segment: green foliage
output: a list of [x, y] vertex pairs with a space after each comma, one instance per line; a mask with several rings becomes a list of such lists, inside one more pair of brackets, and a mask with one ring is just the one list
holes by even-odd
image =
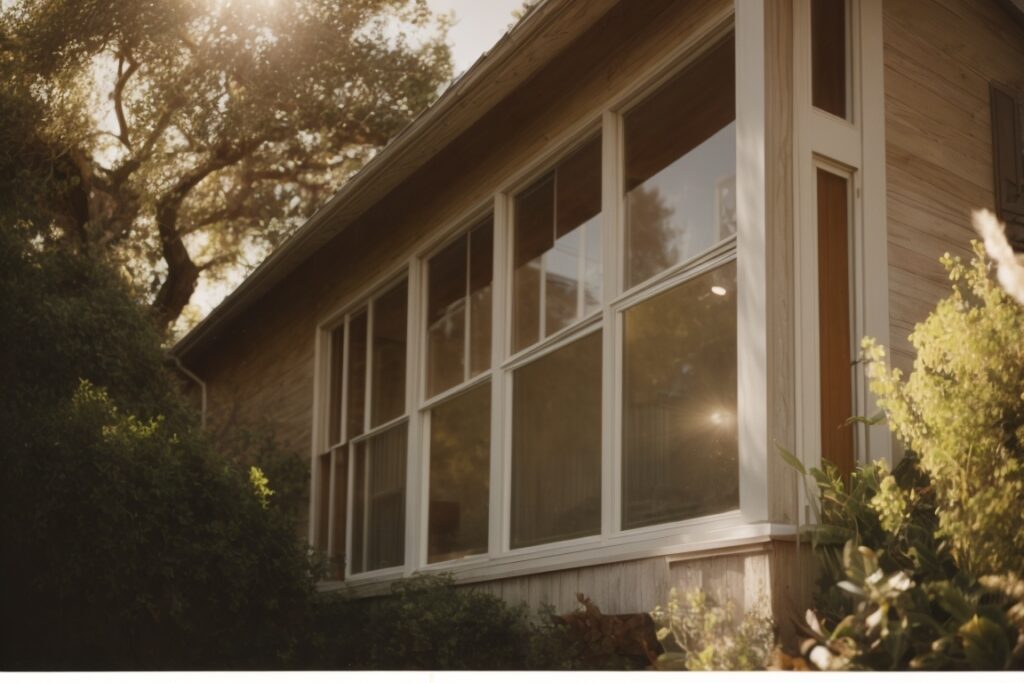
[[900, 371], [886, 369], [883, 350], [870, 340], [863, 342], [872, 388], [895, 433], [912, 449], [891, 474], [881, 462], [858, 468], [846, 485], [834, 469], [810, 471], [820, 493], [819, 523], [807, 531], [823, 566], [822, 589], [807, 619], [811, 636], [802, 651], [820, 669], [1024, 669], [1024, 526], [1024, 474], [1021, 469], [1024, 452], [1024, 312], [994, 281], [980, 245], [974, 244], [976, 256], [970, 265], [944, 256], [954, 290], [910, 336], [918, 353], [911, 376], [903, 383]]
[[510, 606], [491, 594], [455, 586], [450, 576], [419, 576], [393, 583], [390, 595], [372, 599], [357, 599], [343, 592], [324, 595], [317, 602], [314, 634], [306, 660], [315, 668], [358, 670], [398, 670], [443, 669], [466, 670], [541, 669], [568, 668], [565, 632], [549, 616], [531, 615], [525, 606]]
[[1024, 420], [1024, 310], [993, 279], [981, 245], [974, 242], [975, 257], [969, 265], [946, 255], [943, 259], [954, 290], [910, 336], [917, 352], [912, 374], [904, 384], [899, 370], [886, 368], [883, 350], [868, 340], [864, 342], [872, 388], [894, 431], [920, 458], [920, 466], [934, 486], [939, 535], [947, 541], [960, 569], [976, 576], [1013, 571], [1024, 575]]
[[268, 480], [273, 493], [268, 500], [268, 504], [281, 514], [288, 516], [296, 529], [303, 527], [308, 515], [309, 489], [309, 462], [298, 454], [290, 451], [283, 446], [277, 437], [274, 425], [267, 421], [245, 422], [234, 417], [210, 430], [210, 438], [214, 447], [221, 457], [244, 469], [258, 468]]
[[18, 231], [0, 229], [0, 371], [6, 382], [0, 397], [0, 431], [3, 447], [0, 475], [0, 609], [9, 625], [0, 647], [4, 668], [199, 668], [279, 666], [292, 659], [308, 622], [312, 584], [305, 557], [288, 519], [261, 504], [246, 470], [217, 457], [205, 440], [166, 370], [155, 329], [114, 274], [86, 258], [57, 250], [39, 251], [26, 244]]
[[672, 588], [667, 608], [656, 608], [652, 615], [659, 629], [657, 636], [666, 651], [656, 660], [656, 668], [664, 670], [715, 671], [724, 670], [763, 670], [767, 667], [775, 642], [774, 625], [769, 617], [757, 610], [748, 611], [737, 620], [735, 606], [730, 602], [719, 606], [700, 589], [688, 592], [680, 599], [676, 590]]

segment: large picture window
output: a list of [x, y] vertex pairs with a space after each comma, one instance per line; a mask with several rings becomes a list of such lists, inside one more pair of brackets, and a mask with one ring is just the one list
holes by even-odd
[[345, 309], [342, 322], [323, 329], [320, 385], [328, 407], [322, 429], [329, 446], [314, 462], [315, 523], [310, 538], [340, 554], [349, 549], [347, 577], [380, 571], [373, 578], [456, 564], [475, 572], [479, 565], [629, 543], [641, 543], [699, 525], [729, 523], [740, 502], [737, 336], [737, 144], [734, 37], [730, 34], [705, 47], [674, 74], [608, 105], [606, 110], [495, 193], [493, 208], [484, 205], [454, 226], [438, 226], [445, 236], [416, 246], [408, 261], [411, 277], [374, 290]]

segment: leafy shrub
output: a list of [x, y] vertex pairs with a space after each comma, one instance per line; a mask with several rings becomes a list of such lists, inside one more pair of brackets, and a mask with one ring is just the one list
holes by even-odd
[[565, 631], [545, 614], [531, 615], [525, 606], [510, 606], [494, 595], [469, 588], [457, 588], [449, 575], [417, 577], [395, 582], [388, 596], [360, 600], [344, 592], [322, 595], [316, 606], [315, 628], [308, 659], [317, 668], [360, 670], [452, 669], [457, 670], [531, 669], [558, 669], [571, 667], [574, 662], [567, 654], [571, 651]]
[[976, 578], [958, 568], [947, 541], [937, 537], [938, 517], [935, 513], [930, 484], [923, 477], [912, 454], [907, 456], [891, 475], [880, 462], [856, 470], [848, 488], [834, 470], [814, 473], [821, 488], [822, 516], [831, 522], [808, 529], [815, 551], [823, 561], [822, 588], [816, 599], [816, 610], [808, 611], [807, 622], [812, 637], [803, 643], [803, 651], [818, 669], [894, 670], [899, 669], [987, 669], [1020, 668], [1024, 663], [1024, 583], [1014, 574]]
[[730, 602], [720, 606], [700, 589], [685, 593], [681, 601], [676, 590], [672, 589], [666, 609], [659, 607], [651, 614], [659, 628], [658, 638], [666, 651], [656, 660], [656, 668], [667, 670], [713, 671], [720, 670], [764, 670], [768, 664], [775, 642], [774, 625], [769, 617], [756, 610], [747, 612], [737, 621], [735, 606]]
[[1024, 668], [1024, 478], [1024, 310], [996, 285], [980, 245], [974, 244], [975, 257], [970, 264], [944, 256], [954, 290], [910, 336], [918, 352], [910, 378], [903, 383], [900, 371], [886, 369], [883, 350], [870, 340], [864, 342], [872, 388], [895, 433], [912, 449], [891, 474], [883, 463], [872, 463], [854, 472], [847, 486], [833, 469], [804, 471], [794, 457], [784, 457], [816, 482], [820, 493], [819, 523], [809, 530], [814, 549], [823, 562], [823, 588], [807, 618], [812, 636], [802, 647], [809, 659], [820, 669], [989, 669]]
[[895, 434], [920, 457], [920, 466], [934, 487], [939, 536], [947, 541], [960, 569], [974, 575], [1010, 572], [1024, 574], [1024, 438], [1024, 310], [995, 282], [981, 245], [974, 242], [975, 257], [969, 265], [947, 255], [943, 259], [954, 289], [910, 336], [917, 353], [912, 374], [904, 384], [899, 370], [889, 370], [884, 363], [884, 351], [869, 340], [864, 341], [871, 387]]
[[310, 476], [308, 459], [288, 450], [279, 442], [273, 424], [264, 421], [252, 422], [242, 422], [234, 419], [218, 427], [210, 436], [215, 449], [222, 457], [243, 468], [257, 467], [267, 478], [273, 491], [267, 502], [278, 511], [291, 518], [296, 529], [304, 529], [308, 511]]
[[0, 372], [6, 383], [0, 395], [0, 430], [3, 446], [0, 470], [0, 609], [7, 625], [0, 649], [4, 668], [236, 668], [280, 666], [291, 661], [307, 627], [312, 584], [304, 554], [287, 519], [262, 505], [245, 468], [237, 467], [217, 456], [196, 428], [197, 421], [165, 369], [159, 336], [115, 273], [81, 255], [33, 249], [15, 230], [0, 230]]

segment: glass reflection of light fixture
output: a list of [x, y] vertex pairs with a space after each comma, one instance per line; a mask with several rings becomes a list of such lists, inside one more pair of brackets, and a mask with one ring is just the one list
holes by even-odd
[[727, 289], [720, 285], [715, 285], [711, 287], [711, 292], [719, 296], [725, 296], [727, 293]]
[[711, 412], [708, 416], [708, 419], [711, 424], [717, 427], [721, 427], [726, 425], [730, 422], [732, 415], [730, 411], [717, 409]]

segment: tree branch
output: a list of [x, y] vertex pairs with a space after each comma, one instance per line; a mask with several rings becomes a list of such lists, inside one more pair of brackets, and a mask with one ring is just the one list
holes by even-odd
[[119, 128], [119, 135], [116, 136], [127, 149], [132, 149], [128, 127], [123, 107], [123, 92], [128, 81], [139, 68], [139, 63], [129, 57], [127, 58], [128, 68], [124, 68], [126, 58], [123, 53], [118, 55], [118, 75], [112, 95], [115, 112]]

